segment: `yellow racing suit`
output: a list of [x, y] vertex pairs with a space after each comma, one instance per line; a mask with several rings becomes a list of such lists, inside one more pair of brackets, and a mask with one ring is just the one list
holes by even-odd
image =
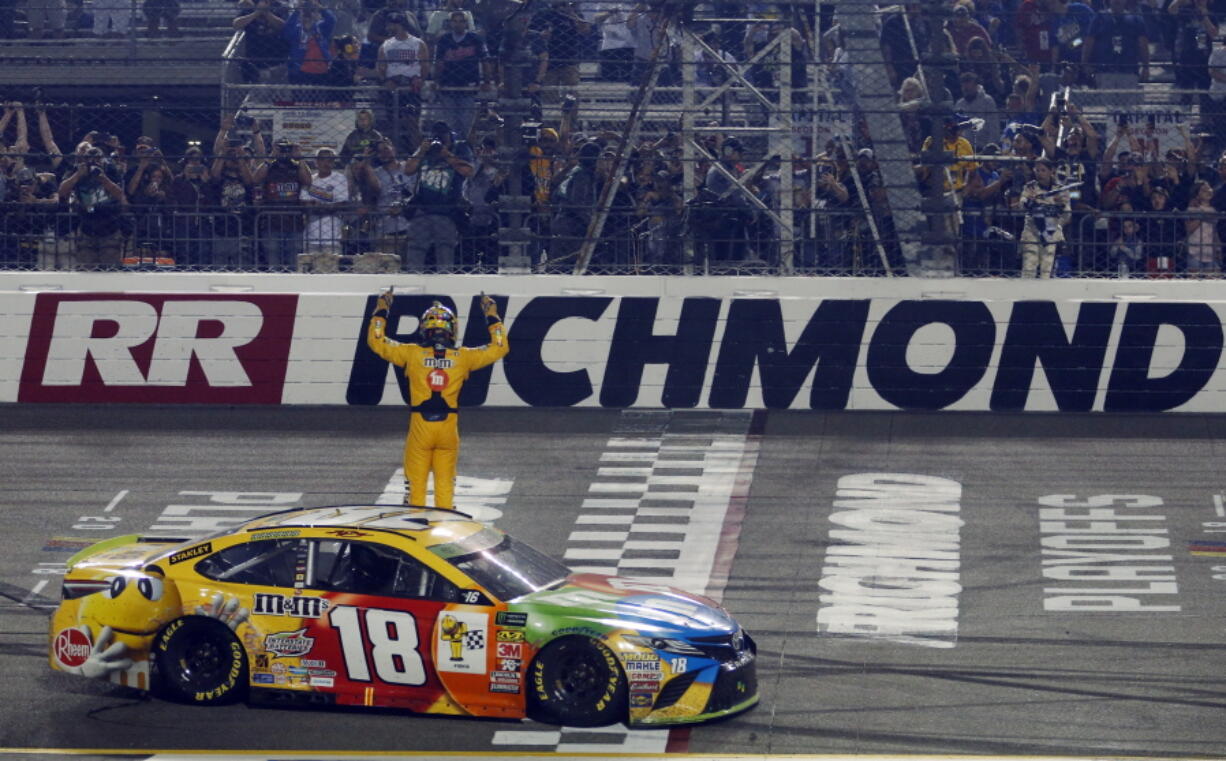
[[502, 322], [496, 317], [488, 318], [490, 343], [480, 348], [437, 349], [432, 346], [401, 343], [386, 337], [386, 318], [377, 314], [370, 319], [367, 335], [367, 344], [378, 356], [403, 369], [409, 386], [411, 415], [404, 453], [404, 471], [406, 483], [406, 504], [424, 507], [428, 475], [433, 471], [435, 488], [434, 503], [437, 508], [454, 509], [454, 490], [459, 443], [458, 424], [458, 398], [463, 384], [472, 372], [489, 365], [507, 355], [509, 348]]

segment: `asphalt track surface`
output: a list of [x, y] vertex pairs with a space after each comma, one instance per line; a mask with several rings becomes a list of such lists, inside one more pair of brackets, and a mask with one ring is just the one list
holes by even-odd
[[[1212, 557], [1215, 528], [1226, 528], [1221, 464], [1226, 453], [1226, 417], [1166, 417], [761, 412], [749, 433], [759, 449], [722, 600], [759, 643], [760, 707], [730, 720], [675, 734], [669, 750], [743, 754], [827, 753], [1221, 757], [1226, 754], [1224, 621], [1226, 557]], [[397, 408], [273, 408], [245, 409], [52, 406], [0, 406], [0, 751], [19, 748], [169, 750], [188, 749], [551, 752], [556, 729], [531, 723], [437, 718], [400, 714], [233, 706], [203, 710], [149, 699], [115, 686], [49, 671], [45, 601], [59, 594], [53, 565], [68, 557], [56, 541], [100, 538], [106, 531], [75, 529], [82, 516], [113, 516], [124, 533], [144, 531], [189, 491], [299, 493], [301, 505], [373, 501], [399, 466], [405, 411]], [[928, 475], [961, 483], [956, 633], [941, 648], [895, 639], [838, 636], [817, 627], [823, 569], [840, 478], [874, 472]], [[601, 410], [473, 410], [464, 413], [460, 474], [512, 482], [498, 525], [560, 558], [611, 438], [635, 414]], [[1040, 497], [1105, 495], [1153, 496], [1128, 510], [1168, 539], [1172, 589], [1136, 597], [1162, 611], [1099, 612], [1046, 610], [1054, 581], [1042, 577]], [[572, 732], [563, 737], [571, 751], [586, 742], [603, 750], [610, 734]], [[676, 411], [671, 423], [700, 428], [715, 418]], [[628, 743], [627, 752], [661, 742], [655, 729], [644, 744]]]

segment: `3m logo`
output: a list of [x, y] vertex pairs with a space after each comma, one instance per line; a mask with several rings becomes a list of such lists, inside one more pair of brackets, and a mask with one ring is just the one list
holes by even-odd
[[297, 295], [180, 295], [61, 294], [41, 293], [36, 302], [18, 396], [19, 402], [106, 402], [276, 404], [281, 401], [297, 304]]

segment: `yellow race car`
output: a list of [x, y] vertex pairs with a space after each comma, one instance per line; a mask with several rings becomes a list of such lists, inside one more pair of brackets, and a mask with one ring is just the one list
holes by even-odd
[[743, 711], [758, 702], [754, 642], [727, 612], [709, 599], [633, 579], [576, 573], [501, 531], [456, 511], [360, 506], [294, 509], [257, 518], [230, 531], [188, 542], [119, 537], [94, 545], [70, 559], [60, 604], [51, 621], [49, 662], [53, 669], [114, 682], [189, 703], [222, 703], [244, 698], [404, 708], [418, 712], [497, 717], [525, 717], [582, 727], [610, 723], [667, 724], [702, 721]]

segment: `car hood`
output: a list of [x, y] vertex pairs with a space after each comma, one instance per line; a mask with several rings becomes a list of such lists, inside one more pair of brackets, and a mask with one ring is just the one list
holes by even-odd
[[735, 632], [738, 627], [732, 617], [713, 600], [664, 585], [648, 583], [641, 580], [592, 574], [573, 574], [559, 587], [530, 594], [515, 601], [511, 608], [545, 614], [560, 625], [566, 620], [571, 625], [590, 625], [601, 630], [613, 628], [633, 630], [641, 634], [659, 634], [709, 636]]

